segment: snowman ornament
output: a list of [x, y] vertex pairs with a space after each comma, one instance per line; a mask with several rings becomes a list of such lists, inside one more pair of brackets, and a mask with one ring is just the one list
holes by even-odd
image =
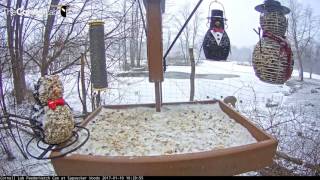
[[226, 61], [230, 52], [230, 40], [225, 30], [225, 23], [226, 19], [224, 17], [224, 12], [220, 10], [215, 9], [211, 11], [211, 17], [207, 17], [211, 20], [210, 25], [210, 27], [205, 36], [203, 43], [203, 48], [206, 59], [213, 61]]
[[42, 133], [44, 142], [54, 145], [55, 144], [60, 144], [68, 140], [73, 134], [74, 125], [75, 127], [73, 116], [70, 109], [66, 104], [63, 98], [63, 94], [64, 90], [62, 83], [58, 75], [53, 75], [49, 76], [41, 77], [37, 83], [34, 95], [36, 100], [41, 108], [40, 108], [44, 115], [38, 117], [38, 122], [41, 126]]
[[283, 84], [291, 78], [292, 73], [294, 64], [293, 55], [290, 44], [287, 39], [285, 35], [288, 27], [288, 22], [285, 16], [290, 13], [290, 9], [284, 6], [282, 6], [280, 2], [273, 0], [265, 0], [264, 3], [255, 7], [256, 11], [261, 12], [260, 20], [260, 24], [263, 31], [262, 33], [262, 37], [255, 47], [253, 54], [253, 59], [252, 61], [254, 70], [256, 75], [261, 81], [272, 84]]

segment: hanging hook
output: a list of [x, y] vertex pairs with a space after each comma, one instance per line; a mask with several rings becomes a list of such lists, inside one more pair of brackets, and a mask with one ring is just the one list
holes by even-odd
[[225, 18], [223, 18], [225, 22], [227, 21], [225, 9], [223, 4], [217, 0], [213, 0], [209, 5], [208, 16], [208, 21], [210, 21], [210, 16], [211, 8], [212, 4], [217, 3], [215, 4], [219, 4], [222, 8], [224, 15]]

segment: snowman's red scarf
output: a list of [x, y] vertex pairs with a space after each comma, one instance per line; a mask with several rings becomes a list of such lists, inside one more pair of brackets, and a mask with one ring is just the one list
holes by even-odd
[[270, 32], [266, 31], [263, 32], [263, 37], [267, 37], [273, 40], [274, 40], [279, 43], [281, 47], [280, 48], [280, 53], [285, 53], [287, 57], [287, 61], [288, 65], [286, 71], [286, 75], [285, 77], [287, 81], [291, 76], [292, 72], [293, 69], [291, 68], [292, 60], [292, 52], [291, 48], [285, 38], [280, 37], [275, 35]]
[[58, 98], [60, 99], [52, 100], [48, 100], [48, 107], [53, 110], [55, 110], [57, 106], [64, 106], [65, 104], [65, 102], [63, 98]]

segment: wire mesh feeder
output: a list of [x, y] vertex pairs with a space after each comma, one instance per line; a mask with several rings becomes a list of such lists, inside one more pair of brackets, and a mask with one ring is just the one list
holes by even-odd
[[[290, 9], [284, 6], [282, 6], [280, 2], [273, 0], [267, 0], [263, 3], [255, 7], [256, 10], [261, 13], [260, 20], [260, 24], [262, 28], [263, 32], [263, 38], [260, 40], [253, 53], [253, 64], [255, 72], [258, 78], [263, 81], [268, 83], [275, 84], [282, 84], [288, 80], [291, 76], [293, 69], [294, 62], [292, 58], [293, 54], [290, 46], [286, 39], [285, 35], [288, 25], [285, 15], [290, 13]], [[259, 34], [260, 37], [260, 31]]]
[[263, 31], [266, 31], [271, 32], [275, 35], [280, 36], [285, 36], [286, 30], [287, 32], [288, 22], [284, 14], [280, 12], [276, 11], [274, 12], [262, 13], [260, 17], [260, 24]]
[[230, 41], [228, 36], [226, 32], [223, 32], [222, 35], [221, 39], [219, 39], [219, 45], [211, 30], [208, 30], [208, 31], [203, 42], [203, 47], [205, 55], [208, 60], [221, 61], [226, 61], [228, 57], [230, 50]]
[[210, 25], [210, 27], [205, 36], [203, 43], [203, 48], [206, 59], [216, 61], [226, 61], [228, 57], [230, 50], [230, 40], [225, 30], [225, 23], [227, 19], [224, 16], [224, 11], [215, 9], [214, 8], [211, 12], [211, 17], [207, 18], [211, 20]]
[[264, 37], [256, 46], [253, 53], [253, 64], [254, 70], [256, 75], [261, 81], [273, 84], [282, 84], [286, 82], [291, 76], [293, 69], [294, 62], [292, 59], [292, 52], [289, 43], [280, 43], [268, 37]]

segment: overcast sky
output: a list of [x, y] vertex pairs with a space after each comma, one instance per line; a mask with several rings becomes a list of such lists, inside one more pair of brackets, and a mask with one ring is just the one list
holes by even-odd
[[[232, 45], [235, 45], [239, 47], [253, 47], [257, 43], [259, 39], [257, 35], [253, 30], [253, 28], [257, 28], [259, 25], [259, 18], [260, 14], [256, 11], [254, 9], [255, 6], [264, 2], [264, 0], [218, 0], [223, 4], [225, 8], [226, 14], [228, 21], [228, 27], [227, 32], [229, 35]], [[183, 4], [189, 3], [192, 8], [198, 3], [198, 0], [166, 0], [166, 13], [171, 14], [175, 13], [179, 10], [185, 5]], [[320, 0], [297, 0], [305, 6], [311, 6], [313, 9], [315, 14], [320, 15]], [[208, 0], [204, 0], [199, 8], [202, 13], [202, 16], [207, 17], [209, 9], [209, 5], [212, 1]], [[211, 8], [220, 8], [222, 7], [214, 3]], [[205, 22], [202, 26], [206, 29], [207, 27]], [[282, 1], [286, 3], [286, 0]], [[177, 34], [171, 34], [174, 36]]]

